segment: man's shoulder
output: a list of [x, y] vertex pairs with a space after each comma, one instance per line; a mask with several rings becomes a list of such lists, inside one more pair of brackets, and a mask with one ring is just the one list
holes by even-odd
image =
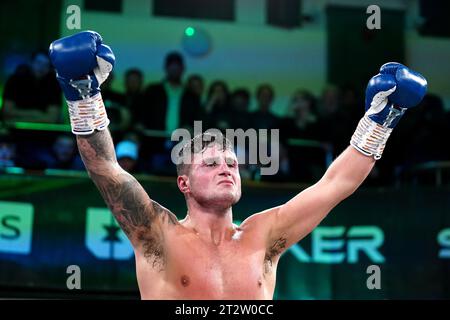
[[278, 206], [276, 207], [270, 208], [262, 211], [251, 214], [249, 217], [244, 220], [240, 226], [240, 227], [245, 228], [252, 228], [267, 224], [268, 223], [273, 219], [281, 207], [282, 206]]

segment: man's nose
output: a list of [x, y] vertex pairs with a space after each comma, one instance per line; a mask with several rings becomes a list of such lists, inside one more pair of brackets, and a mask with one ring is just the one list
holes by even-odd
[[224, 163], [222, 163], [220, 168], [220, 172], [219, 175], [227, 176], [231, 176], [231, 171], [229, 167], [228, 168], [228, 164]]

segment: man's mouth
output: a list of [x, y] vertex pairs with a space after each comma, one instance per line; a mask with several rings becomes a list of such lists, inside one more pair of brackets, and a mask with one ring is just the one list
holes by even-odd
[[222, 181], [221, 181], [217, 184], [225, 184], [234, 185], [233, 181], [229, 180], [224, 180]]

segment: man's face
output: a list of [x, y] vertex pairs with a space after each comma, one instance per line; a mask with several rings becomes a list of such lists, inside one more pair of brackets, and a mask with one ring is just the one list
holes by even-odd
[[166, 75], [168, 80], [171, 81], [175, 81], [179, 82], [180, 81], [184, 71], [184, 66], [177, 62], [173, 62], [166, 66]]
[[306, 99], [300, 94], [297, 94], [292, 100], [292, 104], [294, 113], [294, 117], [298, 119], [308, 117], [311, 110], [310, 107], [310, 102]]
[[58, 138], [54, 145], [54, 151], [58, 161], [65, 162], [70, 161], [72, 158], [75, 152], [75, 144], [74, 140], [68, 137], [62, 137]]
[[133, 73], [127, 76], [125, 84], [127, 92], [134, 93], [140, 92], [140, 91], [142, 87], [143, 80], [141, 76]]
[[232, 104], [234, 108], [234, 110], [244, 112], [244, 111], [248, 111], [249, 102], [247, 98], [241, 95], [235, 95], [232, 99]]
[[257, 98], [259, 103], [260, 107], [268, 108], [272, 102], [273, 98], [273, 96], [272, 92], [269, 88], [265, 87], [261, 89]]
[[191, 91], [201, 97], [203, 93], [204, 87], [204, 85], [202, 81], [198, 79], [191, 79], [188, 85]]
[[188, 189], [187, 193], [197, 201], [201, 205], [207, 207], [213, 207], [221, 209], [226, 209], [238, 202], [241, 196], [241, 182], [236, 155], [232, 151], [228, 150], [222, 151], [218, 145], [213, 145], [206, 149], [203, 153], [198, 153], [193, 155], [193, 160], [188, 173], [186, 183]]

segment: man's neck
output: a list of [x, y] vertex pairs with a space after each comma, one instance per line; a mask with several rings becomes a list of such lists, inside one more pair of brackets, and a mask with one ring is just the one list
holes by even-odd
[[229, 240], [233, 234], [235, 227], [233, 224], [232, 211], [232, 207], [222, 210], [211, 208], [204, 208], [198, 205], [188, 205], [188, 212], [186, 217], [182, 222], [185, 226], [191, 228], [200, 237], [207, 240], [210, 240], [213, 244], [218, 245], [224, 240]]

